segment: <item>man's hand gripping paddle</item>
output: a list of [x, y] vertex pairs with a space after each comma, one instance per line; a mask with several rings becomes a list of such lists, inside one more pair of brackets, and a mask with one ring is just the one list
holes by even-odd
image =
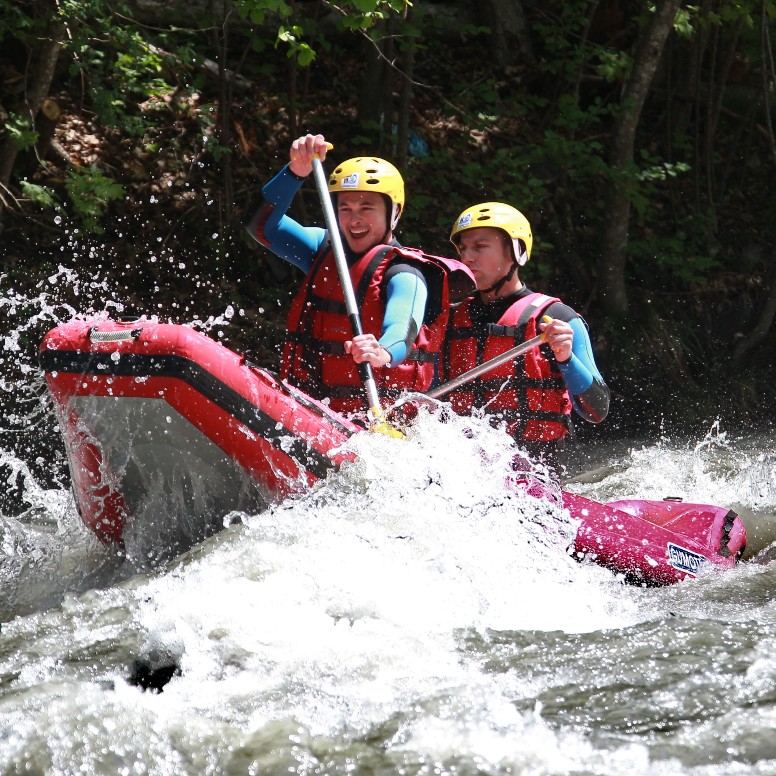
[[[343, 291], [346, 308], [354, 337], [364, 333], [343, 246], [326, 179], [321, 160], [316, 156], [313, 160], [313, 173], [324, 213], [325, 221], [332, 247], [339, 278]], [[366, 391], [370, 418], [370, 430], [398, 438], [403, 436], [402, 432], [388, 424], [382, 410], [371, 364], [363, 361], [357, 367]], [[329, 149], [333, 147], [329, 144]]]
[[[528, 352], [546, 342], [546, 333], [542, 333], [467, 371], [455, 378], [439, 385], [425, 393], [408, 393], [398, 400], [390, 409], [393, 410], [408, 402], [420, 405], [439, 406], [439, 399], [459, 387], [487, 373], [493, 369]], [[545, 314], [542, 319], [546, 324], [553, 320]]]
[[[471, 381], [508, 361], [512, 360], [543, 344], [546, 340], [546, 334], [542, 333], [465, 372], [457, 377], [438, 386], [429, 391], [425, 395], [433, 399], [437, 399], [447, 394], [458, 387]], [[546, 315], [541, 319], [548, 324], [552, 319]]]

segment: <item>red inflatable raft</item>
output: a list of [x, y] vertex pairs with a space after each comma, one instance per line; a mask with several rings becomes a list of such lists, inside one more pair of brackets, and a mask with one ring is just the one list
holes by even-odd
[[[353, 455], [340, 449], [351, 435], [364, 429], [190, 327], [143, 321], [71, 321], [48, 332], [40, 347], [40, 364], [55, 405], [67, 449], [75, 498], [83, 521], [103, 542], [122, 549], [144, 566], [167, 559], [223, 528], [232, 512], [254, 512], [293, 493], [303, 491]], [[572, 551], [576, 558], [595, 562], [624, 574], [629, 581], [651, 584], [668, 584], [692, 577], [709, 564], [729, 569], [739, 560], [747, 535], [738, 515], [722, 507], [669, 501], [622, 500], [603, 504], [564, 491], [562, 504], [579, 523]]]

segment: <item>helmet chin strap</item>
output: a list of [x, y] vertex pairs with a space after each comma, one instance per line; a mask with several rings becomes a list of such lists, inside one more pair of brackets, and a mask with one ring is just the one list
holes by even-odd
[[518, 268], [518, 264], [513, 262], [513, 263], [509, 271], [498, 281], [494, 285], [487, 289], [480, 290], [480, 294], [487, 294], [494, 293], [497, 295], [503, 286], [513, 278]]
[[386, 231], [381, 239], [381, 243], [387, 244], [393, 236], [393, 233], [399, 220], [401, 214], [401, 210], [399, 206], [391, 201], [386, 195], [386, 221], [388, 225]]
[[391, 203], [391, 211], [389, 215], [390, 219], [390, 230], [393, 231], [396, 227], [400, 218], [401, 212], [401, 207], [395, 203]]

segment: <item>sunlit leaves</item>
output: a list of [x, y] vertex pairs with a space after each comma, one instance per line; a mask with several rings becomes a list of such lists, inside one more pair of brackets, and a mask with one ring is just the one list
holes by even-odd
[[633, 63], [632, 57], [627, 52], [601, 49], [597, 53], [600, 62], [596, 68], [596, 72], [609, 83], [615, 83], [620, 82], [626, 79], [630, 73]]
[[239, 14], [256, 25], [264, 25], [268, 17], [277, 17], [283, 19], [288, 18], [292, 13], [292, 6], [285, 0], [237, 0], [235, 5]]
[[683, 8], [679, 8], [674, 23], [674, 29], [679, 36], [683, 38], [688, 39], [694, 35], [695, 31], [693, 23], [693, 19], [698, 10], [698, 6], [689, 5]]
[[38, 135], [31, 127], [30, 120], [17, 114], [11, 114], [3, 126], [8, 136], [20, 150], [25, 150], [31, 148], [36, 142]]
[[285, 43], [288, 47], [287, 56], [296, 60], [301, 67], [306, 67], [312, 62], [316, 55], [310, 45], [300, 39], [302, 32], [300, 27], [295, 25], [289, 28], [281, 26], [278, 32], [277, 43]]
[[752, 28], [757, 18], [764, 12], [769, 19], [776, 18], [776, 0], [723, 0], [710, 9], [697, 4], [689, 4], [679, 9], [674, 24], [674, 31], [683, 38], [691, 38], [699, 28], [712, 26], [721, 26], [743, 22], [747, 27]]
[[110, 202], [121, 198], [125, 195], [123, 187], [106, 177], [95, 166], [84, 169], [71, 168], [68, 172], [65, 181], [65, 187], [72, 204], [74, 211], [88, 231], [99, 233], [103, 231], [99, 223], [99, 218]]
[[[240, 15], [258, 27], [278, 25], [274, 45], [283, 44], [287, 46], [289, 58], [294, 59], [300, 67], [306, 67], [312, 63], [316, 55], [315, 47], [325, 46], [323, 34], [314, 20], [308, 18], [302, 21], [295, 12], [293, 4], [284, 0], [236, 0], [235, 7]], [[338, 21], [340, 26], [347, 30], [369, 30], [379, 21], [391, 15], [403, 15], [408, 5], [407, 0], [350, 0], [336, 4], [335, 8], [340, 14]], [[255, 50], [260, 51], [266, 47], [266, 36], [257, 31], [253, 44]]]
[[31, 201], [45, 208], [54, 208], [58, 206], [58, 202], [56, 196], [50, 188], [29, 182], [28, 180], [22, 180], [19, 184], [21, 190], [24, 196]]

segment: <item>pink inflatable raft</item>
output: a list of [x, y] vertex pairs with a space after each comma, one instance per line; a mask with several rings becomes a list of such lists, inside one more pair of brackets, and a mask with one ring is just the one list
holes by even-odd
[[[225, 527], [232, 512], [254, 512], [305, 489], [353, 456], [341, 450], [342, 443], [364, 428], [330, 411], [327, 407], [190, 327], [144, 321], [102, 321], [71, 321], [48, 332], [40, 347], [39, 361], [56, 408], [68, 455], [74, 495], [83, 522], [101, 541], [126, 553], [141, 565], [152, 565], [178, 554]], [[595, 562], [622, 574], [630, 582], [653, 585], [669, 584], [693, 577], [709, 565], [727, 569], [738, 563], [746, 543], [745, 528], [737, 514], [723, 507], [667, 501], [623, 500], [603, 504], [563, 491], [563, 506], [580, 523], [570, 552], [580, 561]]]

